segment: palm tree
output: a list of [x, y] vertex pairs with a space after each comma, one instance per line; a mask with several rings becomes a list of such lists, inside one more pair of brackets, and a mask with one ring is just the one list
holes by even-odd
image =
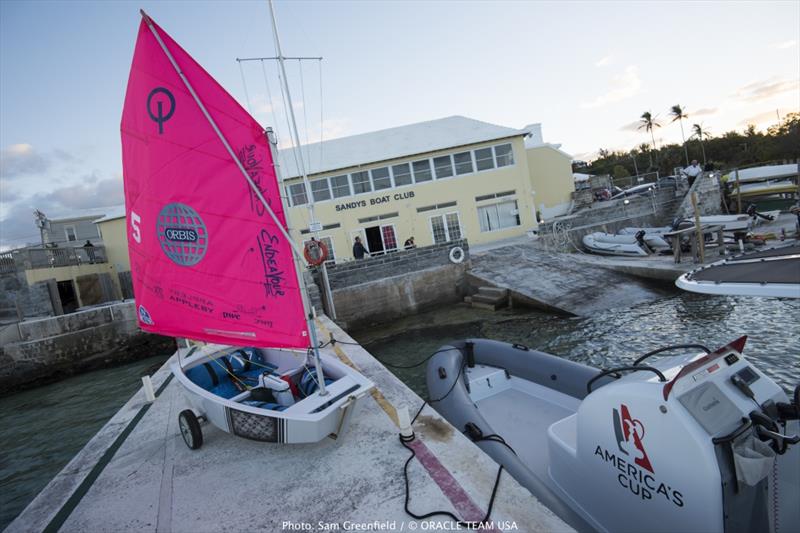
[[650, 131], [653, 144], [653, 151], [655, 152], [656, 162], [656, 166], [658, 166], [658, 155], [657, 148], [654, 136], [654, 127], [660, 127], [660, 123], [656, 122], [656, 118], [652, 116], [651, 112], [647, 111], [641, 115], [640, 120], [640, 126], [637, 128], [640, 129], [645, 128], [649, 133]]
[[685, 151], [686, 165], [689, 166], [688, 152], [684, 131], [682, 125], [682, 121], [684, 118], [688, 118], [688, 116], [680, 105], [673, 105], [670, 110], [670, 115], [673, 117], [671, 122], [679, 121], [681, 129], [684, 151]]
[[693, 133], [693, 137], [697, 137], [700, 142], [703, 157], [703, 161], [704, 167], [706, 164], [706, 154], [704, 149], [703, 138], [708, 139], [710, 135], [708, 131], [700, 124], [694, 124], [692, 127]]

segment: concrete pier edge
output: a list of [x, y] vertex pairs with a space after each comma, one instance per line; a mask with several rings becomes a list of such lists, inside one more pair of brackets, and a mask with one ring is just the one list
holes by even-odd
[[[403, 511], [402, 466], [408, 456], [397, 438], [395, 406], [406, 404], [413, 413], [424, 402], [359, 344], [325, 316], [319, 316], [324, 343], [332, 333], [339, 342], [331, 351], [375, 382], [377, 392], [365, 400], [350, 431], [334, 444], [271, 447], [233, 437], [213, 428], [209, 430], [209, 447], [191, 453], [183, 447], [174, 417], [182, 389], [170, 379], [169, 360], [152, 378], [162, 395], [152, 404], [147, 404], [140, 389], [7, 528], [7, 532], [46, 530], [80, 531], [89, 529], [142, 530], [220, 530], [222, 523], [204, 522], [197, 513], [186, 523], [187, 497], [180, 487], [197, 479], [216, 478], [213, 472], [184, 471], [193, 464], [221, 456], [229, 457], [241, 450], [263, 450], [262, 454], [244, 460], [257, 463], [270, 457], [273, 482], [292, 474], [293, 466], [282, 461], [321, 461], [344, 476], [339, 483], [365, 484], [366, 492], [348, 496], [344, 502], [326, 501], [318, 510], [289, 500], [265, 501], [252, 516], [236, 515], [243, 523], [241, 530], [266, 529], [279, 530], [276, 511], [296, 522], [317, 514], [360, 521], [377, 519], [412, 521]], [[425, 406], [414, 428], [418, 439], [478, 509], [485, 509], [499, 466], [429, 406]], [[491, 519], [515, 522], [520, 530], [571, 531], [565, 524], [506, 473], [501, 480]], [[442, 508], [463, 517], [469, 502], [459, 504], [445, 492], [431, 471], [425, 469], [418, 458], [410, 467], [411, 508], [420, 513]], [[160, 486], [162, 495], [155, 503], [128, 499], [145, 489], [158, 495]], [[381, 472], [351, 471], [352, 464], [368, 464], [378, 465]], [[221, 482], [241, 484], [245, 479], [223, 470]], [[125, 512], [109, 512], [104, 506], [125, 499]], [[147, 454], [159, 441], [165, 456]], [[130, 462], [144, 459], [146, 463], [131, 471]], [[313, 493], [312, 486], [302, 483], [299, 490]], [[195, 501], [195, 511], [202, 508], [203, 501]], [[136, 515], [132, 521], [120, 515]], [[163, 494], [165, 482], [170, 490]], [[122, 478], [126, 486], [116, 484]], [[280, 504], [270, 513], [269, 507]]]

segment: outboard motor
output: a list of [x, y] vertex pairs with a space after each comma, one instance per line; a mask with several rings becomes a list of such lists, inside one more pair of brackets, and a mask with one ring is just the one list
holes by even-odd
[[754, 221], [757, 217], [767, 221], [773, 221], [776, 217], [769, 215], [767, 215], [757, 212], [755, 204], [750, 204], [746, 210], [746, 214], [750, 216]]
[[[644, 355], [631, 366], [601, 372], [589, 382], [589, 392], [576, 413], [553, 424], [548, 431], [550, 473], [565, 500], [595, 529], [613, 531], [713, 531], [726, 533], [760, 531], [800, 531], [800, 441], [798, 425], [800, 414], [800, 385], [791, 401], [782, 389], [741, 355], [745, 337], [714, 352], [671, 357], [643, 365]], [[600, 378], [625, 372], [622, 378], [594, 389]]]

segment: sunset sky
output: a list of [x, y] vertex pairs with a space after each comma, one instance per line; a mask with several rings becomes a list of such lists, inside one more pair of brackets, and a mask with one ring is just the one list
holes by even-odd
[[[680, 103], [690, 115], [688, 125], [700, 123], [714, 135], [752, 123], [761, 130], [800, 106], [800, 2], [337, 2], [278, 2], [276, 8], [284, 55], [324, 56], [321, 79], [317, 63], [304, 63], [301, 79], [297, 61], [287, 65], [303, 141], [313, 142], [458, 114], [513, 128], [541, 121], [545, 141], [557, 143], [576, 158], [589, 159], [600, 149], [628, 149], [650, 139], [634, 125], [644, 110], [657, 115], [663, 126], [657, 130], [657, 142], [680, 142], [680, 128], [667, 117], [670, 106]], [[226, 2], [20, 2], [3, 0], [0, 9], [0, 248], [38, 241], [32, 210], [38, 208], [52, 218], [122, 202], [119, 120], [142, 7], [264, 125], [276, 126], [283, 144], [290, 142], [274, 63], [267, 64], [270, 99], [259, 62], [244, 64], [244, 84], [236, 57], [271, 56], [275, 53], [267, 3], [262, 1]]]

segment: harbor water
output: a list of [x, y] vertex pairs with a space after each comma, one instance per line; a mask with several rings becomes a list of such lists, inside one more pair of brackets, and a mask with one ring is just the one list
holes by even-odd
[[[687, 293], [679, 293], [656, 302], [626, 309], [612, 310], [589, 317], [570, 318], [529, 310], [484, 311], [461, 304], [423, 313], [380, 326], [348, 332], [420, 396], [426, 399], [424, 363], [408, 368], [422, 361], [447, 342], [472, 337], [482, 337], [517, 343], [602, 368], [628, 363], [641, 354], [666, 345], [699, 342], [713, 349], [744, 335], [750, 336], [744, 354], [788, 391], [800, 381], [800, 301], [735, 297], [710, 297]], [[140, 377], [151, 367], [167, 360], [165, 355], [110, 369], [93, 372], [0, 399], [0, 529], [4, 528], [130, 397], [141, 385]]]
[[800, 380], [800, 300], [735, 297], [714, 297], [682, 292], [658, 301], [624, 309], [611, 310], [588, 317], [564, 317], [528, 310], [482, 311], [462, 304], [406, 318], [394, 324], [350, 333], [421, 397], [427, 398], [425, 387], [425, 364], [406, 368], [424, 360], [446, 342], [467, 338], [487, 338], [520, 344], [592, 366], [608, 368], [632, 363], [640, 355], [658, 348], [675, 344], [700, 343], [713, 350], [743, 335], [749, 337], [743, 354], [789, 393]]
[[164, 363], [170, 354], [164, 354], [120, 366], [71, 377], [59, 382], [0, 398], [0, 510], [0, 530], [4, 529], [130, 398], [141, 386], [141, 376]]

